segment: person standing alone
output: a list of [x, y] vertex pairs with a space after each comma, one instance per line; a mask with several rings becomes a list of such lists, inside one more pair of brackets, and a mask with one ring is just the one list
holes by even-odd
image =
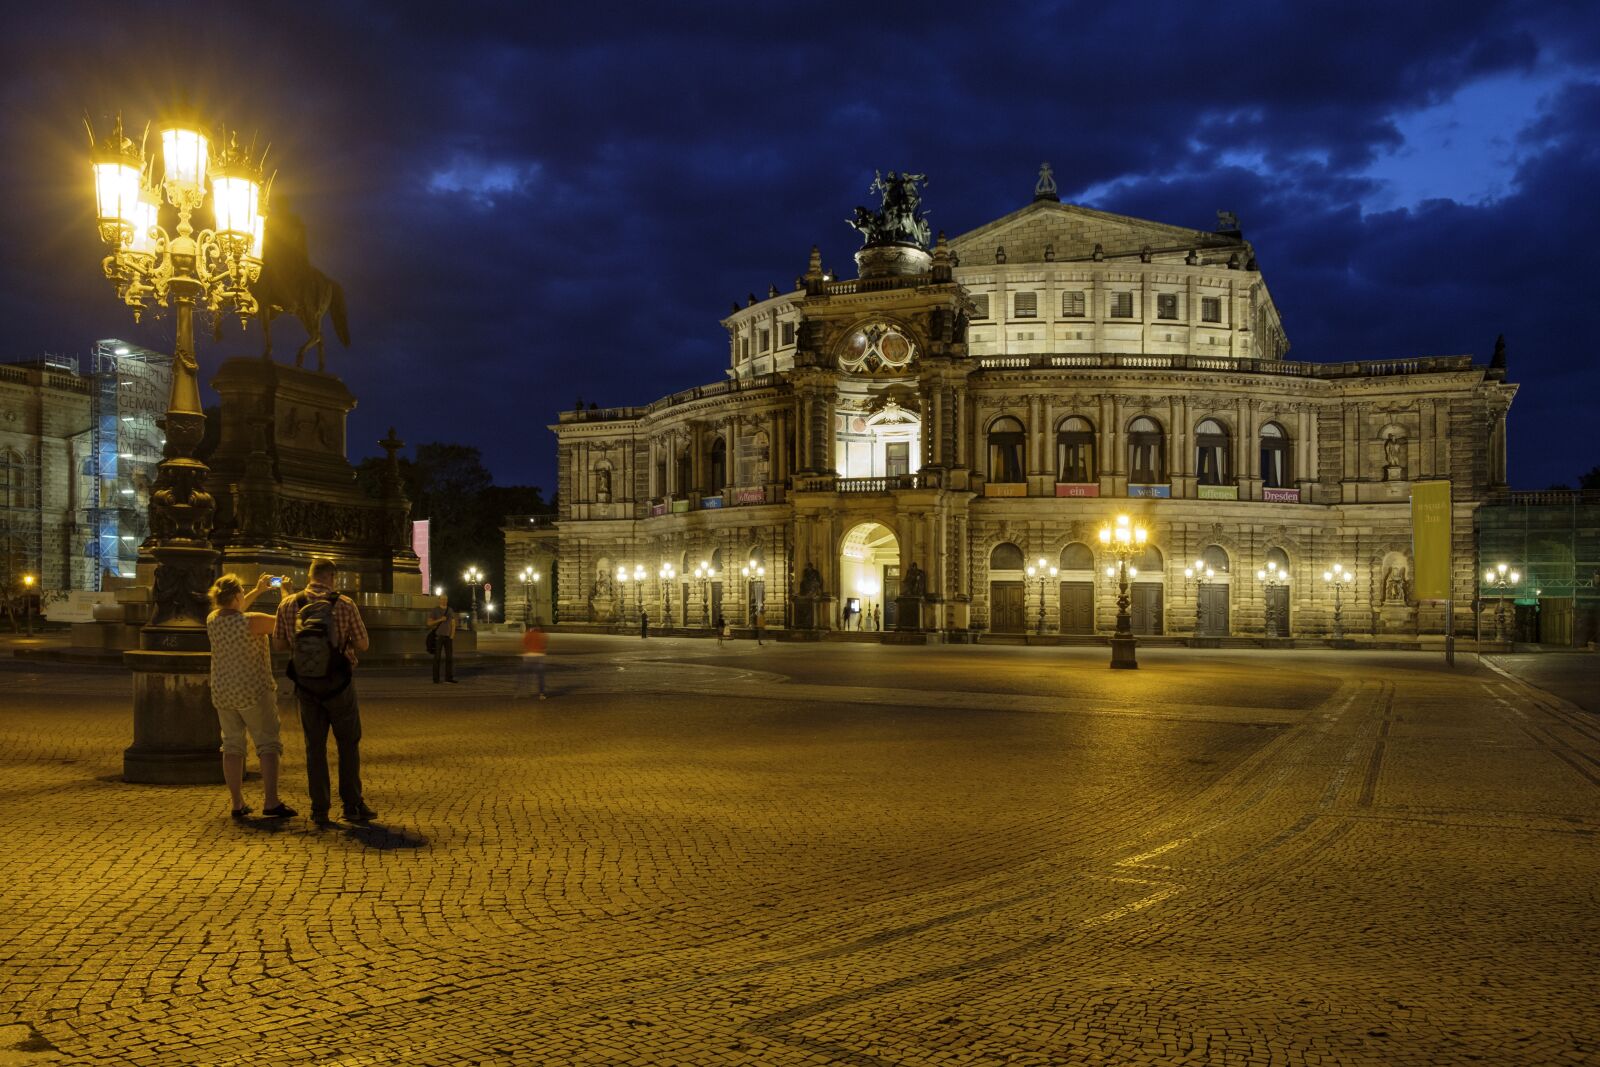
[[306, 747], [307, 777], [314, 821], [328, 823], [331, 801], [326, 739], [331, 728], [338, 753], [339, 791], [346, 820], [367, 823], [378, 814], [365, 805], [360, 777], [359, 741], [362, 734], [353, 677], [358, 655], [369, 647], [369, 637], [356, 604], [333, 587], [339, 570], [333, 560], [319, 559], [311, 563], [309, 587], [281, 601], [277, 612], [275, 636], [291, 653], [288, 675], [294, 681]]
[[430, 609], [428, 616], [429, 635], [432, 654], [433, 684], [441, 683], [441, 658], [444, 666], [444, 682], [456, 683], [453, 674], [453, 641], [456, 631], [456, 617], [450, 606], [446, 595], [440, 594], [436, 605]]
[[[242, 796], [248, 730], [255, 741], [264, 786], [263, 815], [283, 819], [298, 814], [278, 798], [279, 765], [282, 749], [275, 683], [272, 675], [269, 640], [274, 624], [273, 615], [248, 611], [255, 600], [274, 586], [272, 577], [263, 573], [247, 593], [236, 574], [223, 574], [208, 592], [214, 609], [208, 617], [206, 627], [211, 649], [211, 697], [221, 726], [224, 778], [232, 798], [232, 818], [242, 821], [251, 813]], [[292, 587], [284, 583], [283, 592], [292, 593]]]

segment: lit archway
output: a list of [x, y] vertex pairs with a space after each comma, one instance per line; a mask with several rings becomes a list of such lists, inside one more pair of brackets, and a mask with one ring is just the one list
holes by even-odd
[[896, 621], [896, 601], [900, 593], [901, 564], [898, 540], [893, 530], [883, 524], [872, 522], [857, 525], [847, 532], [841, 542], [838, 576], [839, 582], [840, 628], [871, 630], [893, 628]]

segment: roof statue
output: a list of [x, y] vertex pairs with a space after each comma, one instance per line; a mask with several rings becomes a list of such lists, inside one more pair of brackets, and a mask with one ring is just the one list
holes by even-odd
[[1045, 200], [1059, 202], [1058, 190], [1051, 165], [1047, 162], [1041, 164], [1038, 178], [1034, 192], [1034, 201]]
[[919, 184], [926, 185], [926, 175], [890, 171], [886, 178], [875, 171], [875, 179], [868, 192], [880, 194], [881, 206], [876, 212], [859, 205], [848, 224], [862, 234], [864, 247], [905, 244], [926, 248], [930, 241], [931, 229], [921, 210]]

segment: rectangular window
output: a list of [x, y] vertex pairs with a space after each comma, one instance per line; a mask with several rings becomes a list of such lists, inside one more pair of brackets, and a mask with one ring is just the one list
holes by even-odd
[[886, 474], [891, 477], [909, 475], [909, 442], [888, 442], [885, 447]]
[[1086, 300], [1084, 291], [1067, 291], [1062, 293], [1062, 316], [1067, 317], [1083, 317], [1086, 313]]
[[1221, 321], [1221, 299], [1217, 297], [1202, 297], [1201, 302], [1202, 321], [1216, 323]]
[[780, 325], [780, 334], [782, 346], [787, 347], [792, 346], [795, 342], [795, 324], [791, 322], [785, 322]]
[[1178, 316], [1178, 294], [1166, 293], [1157, 294], [1157, 319], [1177, 320]]
[[748, 359], [750, 354], [750, 341], [748, 337], [739, 337], [739, 359], [742, 361]]
[[981, 294], [973, 296], [973, 301], [974, 309], [971, 317], [976, 320], [989, 319], [989, 294]]
[[765, 352], [769, 350], [770, 346], [770, 330], [766, 329], [760, 329], [757, 334], [758, 338], [758, 351]]
[[1037, 317], [1037, 292], [1018, 292], [1014, 294], [1014, 318], [1028, 318]]
[[1131, 291], [1111, 292], [1110, 316], [1118, 318], [1133, 318], [1133, 295]]

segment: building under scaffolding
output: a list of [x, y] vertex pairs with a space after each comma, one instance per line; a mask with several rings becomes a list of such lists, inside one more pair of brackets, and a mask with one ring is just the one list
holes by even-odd
[[[1506, 638], [1517, 641], [1580, 648], [1600, 638], [1600, 492], [1554, 490], [1508, 493], [1478, 508], [1475, 518], [1482, 633], [1492, 639], [1503, 620]], [[1483, 581], [1484, 572], [1502, 563], [1519, 572], [1519, 582], [1503, 591]]]
[[157, 421], [165, 411], [171, 371], [171, 356], [112, 339], [97, 343], [92, 356], [91, 428], [86, 470], [92, 501], [84, 516], [89, 540], [85, 549], [98, 583], [104, 576], [131, 578], [135, 573], [138, 547], [148, 535], [149, 494], [154, 484], [166, 439]]

